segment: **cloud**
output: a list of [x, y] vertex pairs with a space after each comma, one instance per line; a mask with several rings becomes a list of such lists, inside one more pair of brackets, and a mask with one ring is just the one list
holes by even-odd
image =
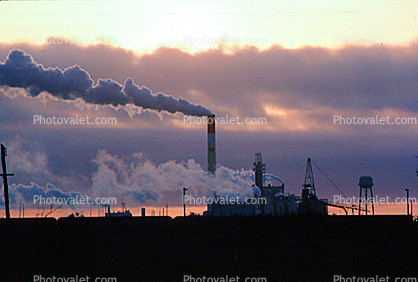
[[[0, 54], [5, 54], [12, 48], [19, 48], [34, 55], [43, 64], [67, 69], [74, 65], [82, 65], [82, 69], [88, 69], [91, 78], [112, 77], [117, 84], [104, 80], [99, 80], [97, 85], [106, 84], [108, 92], [102, 96], [92, 95], [89, 102], [102, 104], [104, 99], [113, 105], [126, 104], [124, 93], [136, 104], [160, 110], [164, 103], [160, 99], [160, 94], [154, 95], [147, 87], [134, 85], [133, 81], [140, 81], [153, 89], [205, 105], [221, 116], [259, 117], [266, 116], [271, 126], [260, 127], [260, 130], [284, 129], [292, 127], [292, 123], [265, 112], [265, 104], [287, 109], [289, 113], [300, 111], [304, 114], [297, 117], [296, 124], [313, 124], [315, 128], [323, 128], [324, 121], [331, 122], [333, 113], [343, 113], [349, 115], [356, 111], [366, 113], [373, 111], [391, 110], [407, 112], [410, 116], [415, 113], [418, 106], [415, 90], [418, 86], [418, 45], [400, 46], [382, 45], [364, 46], [345, 46], [333, 49], [309, 46], [295, 49], [287, 49], [277, 46], [262, 50], [252, 47], [239, 48], [227, 53], [222, 49], [212, 49], [192, 54], [173, 48], [159, 48], [150, 53], [141, 54], [131, 51], [104, 45], [79, 46], [75, 44], [61, 45], [45, 45], [39, 46], [16, 43], [2, 46]], [[170, 102], [164, 106], [169, 112], [180, 111], [187, 113], [187, 106], [181, 98], [174, 102], [172, 97], [165, 100]], [[323, 113], [317, 110], [324, 109]]]
[[[206, 171], [197, 163], [192, 159], [182, 162], [169, 161], [158, 164], [154, 164], [143, 156], [143, 154], [135, 153], [128, 157], [122, 158], [109, 154], [104, 150], [100, 150], [93, 161], [97, 168], [92, 178], [92, 195], [95, 197], [107, 197], [111, 195], [115, 196], [131, 204], [140, 204], [148, 202], [161, 202], [162, 200], [174, 202], [178, 202], [180, 198], [181, 192], [183, 187], [187, 187], [192, 195], [197, 196], [210, 196], [215, 192], [221, 195], [238, 195], [243, 198], [247, 197], [252, 195], [252, 187], [253, 182], [252, 178], [253, 172], [248, 170], [235, 170], [222, 166], [217, 169], [216, 177]], [[178, 194], [176, 198], [164, 199], [167, 194], [174, 191]]]
[[[73, 191], [65, 192], [56, 185], [48, 183], [44, 186], [34, 182], [27, 185], [22, 183], [10, 185], [10, 199], [12, 207], [24, 202], [28, 208], [38, 206], [34, 201], [35, 196], [41, 197], [45, 199], [54, 197], [66, 200], [77, 199], [88, 196], [91, 200], [115, 198], [118, 203], [125, 202], [130, 206], [151, 205], [168, 202], [178, 204], [183, 186], [187, 187], [190, 194], [199, 197], [209, 197], [216, 193], [222, 196], [238, 196], [243, 199], [252, 195], [253, 172], [248, 170], [235, 170], [222, 166], [218, 168], [216, 177], [205, 171], [193, 158], [185, 162], [169, 161], [156, 165], [139, 153], [123, 158], [109, 154], [104, 150], [100, 150], [92, 161], [95, 165], [96, 169], [92, 175], [91, 186], [82, 191], [75, 186]], [[47, 160], [44, 155], [27, 156], [23, 153], [18, 153], [13, 156], [24, 156], [16, 159], [25, 160], [27, 164], [23, 167], [34, 174], [40, 173], [46, 173], [42, 170], [48, 171], [46, 164]], [[40, 164], [39, 171], [31, 166], [35, 163]], [[70, 204], [71, 208], [76, 209], [78, 204]], [[45, 206], [41, 202], [40, 206]]]
[[[228, 115], [267, 117], [268, 125], [255, 127], [217, 126], [218, 161], [230, 170], [230, 176], [243, 167], [250, 168], [255, 151], [262, 151], [270, 173], [278, 174], [286, 183], [286, 191], [299, 194], [308, 153], [334, 181], [355, 195], [358, 191], [358, 176], [368, 174], [375, 178], [380, 195], [400, 196], [400, 192], [392, 187], [412, 187], [415, 180], [416, 126], [336, 126], [332, 124], [334, 114], [345, 116], [416, 116], [418, 99], [416, 92], [418, 81], [418, 46], [346, 46], [336, 49], [306, 47], [288, 50], [277, 45], [263, 51], [252, 47], [237, 49], [227, 54], [220, 49], [208, 50], [191, 54], [172, 48], [160, 48], [151, 53], [144, 54], [104, 45], [34, 45], [17, 43], [0, 45], [0, 54], [3, 61], [12, 49], [20, 49], [33, 56], [43, 67], [59, 67], [62, 71], [79, 64], [81, 70], [86, 70], [97, 87], [100, 78], [110, 77], [119, 85], [106, 95], [112, 101], [120, 100], [120, 92], [129, 92], [133, 101], [139, 94], [147, 104], [151, 89], [185, 99], [191, 103], [206, 105], [220, 117]], [[34, 182], [42, 186], [52, 183], [64, 191], [81, 191], [90, 195], [115, 190], [118, 196], [137, 202], [155, 199], [160, 202], [181, 203], [179, 190], [184, 184], [195, 187], [190, 193], [207, 193], [215, 186], [230, 192], [231, 187], [244, 187], [226, 179], [224, 185], [206, 177], [203, 169], [191, 170], [206, 163], [206, 130], [204, 126], [185, 126], [179, 116], [171, 115], [162, 121], [148, 111], [129, 119], [123, 111], [100, 106], [98, 111], [85, 108], [77, 112], [72, 104], [52, 100], [45, 106], [35, 99], [28, 99], [20, 95], [12, 100], [1, 95], [2, 110], [0, 116], [5, 122], [0, 123], [2, 138], [9, 142], [17, 135], [42, 148], [34, 150], [34, 164], [21, 166], [36, 169], [35, 163], [42, 163], [42, 152], [46, 153], [49, 176], [20, 172], [12, 179], [18, 183]], [[118, 115], [119, 128], [80, 127], [34, 127], [29, 115], [41, 113], [70, 116], [85, 114]], [[331, 198], [335, 191], [324, 178], [317, 176], [319, 195]], [[143, 158], [137, 161], [142, 165], [131, 170], [135, 152], [143, 152]], [[139, 81], [148, 87], [133, 85], [133, 80]], [[105, 149], [108, 159], [96, 152]], [[93, 168], [91, 159], [102, 162]], [[246, 180], [242, 174], [236, 181]], [[93, 175], [97, 185], [93, 191]], [[171, 175], [171, 180], [159, 175]], [[73, 182], [66, 186], [67, 177]], [[101, 102], [97, 96], [92, 101]], [[194, 166], [188, 159], [195, 159]], [[247, 189], [240, 188], [245, 195]]]
[[[70, 192], [66, 193], [58, 189], [53, 185], [49, 183], [44, 187], [43, 187], [36, 183], [31, 182], [30, 185], [18, 184], [12, 184], [9, 189], [10, 189], [10, 203], [15, 205], [21, 202], [26, 203], [28, 207], [36, 207], [38, 203], [40, 206], [45, 205], [41, 202], [37, 202], [37, 200], [35, 204], [35, 199], [45, 199], [45, 200], [54, 198], [66, 201], [71, 208], [75, 208], [74, 201], [75, 199], [79, 199], [84, 196], [78, 192]], [[4, 200], [0, 203], [4, 205]]]

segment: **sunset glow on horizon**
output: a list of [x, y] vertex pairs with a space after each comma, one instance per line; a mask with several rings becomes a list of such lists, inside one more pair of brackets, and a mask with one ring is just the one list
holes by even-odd
[[214, 47], [243, 46], [248, 45], [266, 48], [276, 44], [289, 48], [296, 48], [307, 45], [333, 48], [344, 44], [359, 45], [378, 45], [382, 43], [392, 45], [407, 45], [414, 41], [416, 45], [417, 31], [416, 1], [324, 1], [285, 1], [277, 2], [268, 0], [257, 6], [251, 1], [193, 1], [179, 1], [159, 1], [158, 5], [151, 1], [109, 1], [27, 1], [2, 3], [2, 28], [0, 36], [4, 42], [15, 42], [24, 41], [41, 44], [53, 37], [61, 37], [73, 40], [83, 45], [102, 43], [138, 51], [149, 51], [161, 46], [168, 46], [194, 52]]

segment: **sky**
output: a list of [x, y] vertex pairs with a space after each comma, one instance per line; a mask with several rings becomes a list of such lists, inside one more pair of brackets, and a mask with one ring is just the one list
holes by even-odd
[[[16, 175], [10, 178], [11, 206], [15, 213], [22, 203], [36, 211], [33, 195], [64, 197], [79, 196], [118, 198], [117, 210], [123, 200], [131, 209], [143, 207], [181, 206], [182, 187], [189, 187], [188, 193], [197, 197], [213, 194], [246, 196], [252, 194], [252, 165], [255, 152], [261, 152], [269, 174], [279, 176], [285, 183], [285, 192], [300, 195], [308, 156], [315, 160], [314, 172], [318, 195], [331, 201], [342, 192], [345, 197], [359, 196], [358, 177], [368, 174], [374, 178], [373, 192], [379, 198], [390, 197], [391, 201], [405, 196], [405, 189], [410, 189], [411, 198], [418, 194], [416, 173], [418, 88], [418, 1], [183, 1], [105, 1], [8, 1], [0, 3], [0, 140], [8, 148], [7, 169]], [[254, 124], [217, 124], [217, 172], [215, 177], [206, 172], [207, 143], [206, 126], [200, 121], [211, 112], [219, 118], [253, 118]], [[88, 118], [109, 124], [40, 124], [39, 120], [54, 117], [63, 120]], [[378, 213], [404, 213], [404, 206], [380, 205]], [[369, 124], [382, 117], [388, 124]], [[64, 206], [76, 212], [81, 206]], [[364, 124], [349, 124], [354, 118]], [[338, 190], [327, 178], [337, 184]]]

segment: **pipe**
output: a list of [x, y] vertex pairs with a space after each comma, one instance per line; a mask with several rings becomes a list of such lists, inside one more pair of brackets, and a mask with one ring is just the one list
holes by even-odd
[[405, 189], [405, 190], [407, 193], [407, 213], [408, 217], [410, 215], [409, 211], [410, 213], [409, 204], [409, 189]]

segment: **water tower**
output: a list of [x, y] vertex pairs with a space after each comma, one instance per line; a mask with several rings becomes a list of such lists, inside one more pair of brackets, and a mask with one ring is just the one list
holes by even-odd
[[[374, 201], [373, 197], [372, 186], [374, 185], [373, 180], [373, 178], [369, 176], [362, 176], [359, 178], [359, 182], [358, 184], [360, 188], [359, 208], [359, 216], [361, 213], [361, 206], [364, 198], [365, 205], [365, 208], [366, 216], [368, 212], [367, 207], [368, 202], [370, 201], [372, 205], [372, 212], [374, 216]], [[363, 199], [362, 197], [362, 192], [364, 190], [365, 195]], [[370, 195], [369, 197], [368, 190], [370, 190]]]

